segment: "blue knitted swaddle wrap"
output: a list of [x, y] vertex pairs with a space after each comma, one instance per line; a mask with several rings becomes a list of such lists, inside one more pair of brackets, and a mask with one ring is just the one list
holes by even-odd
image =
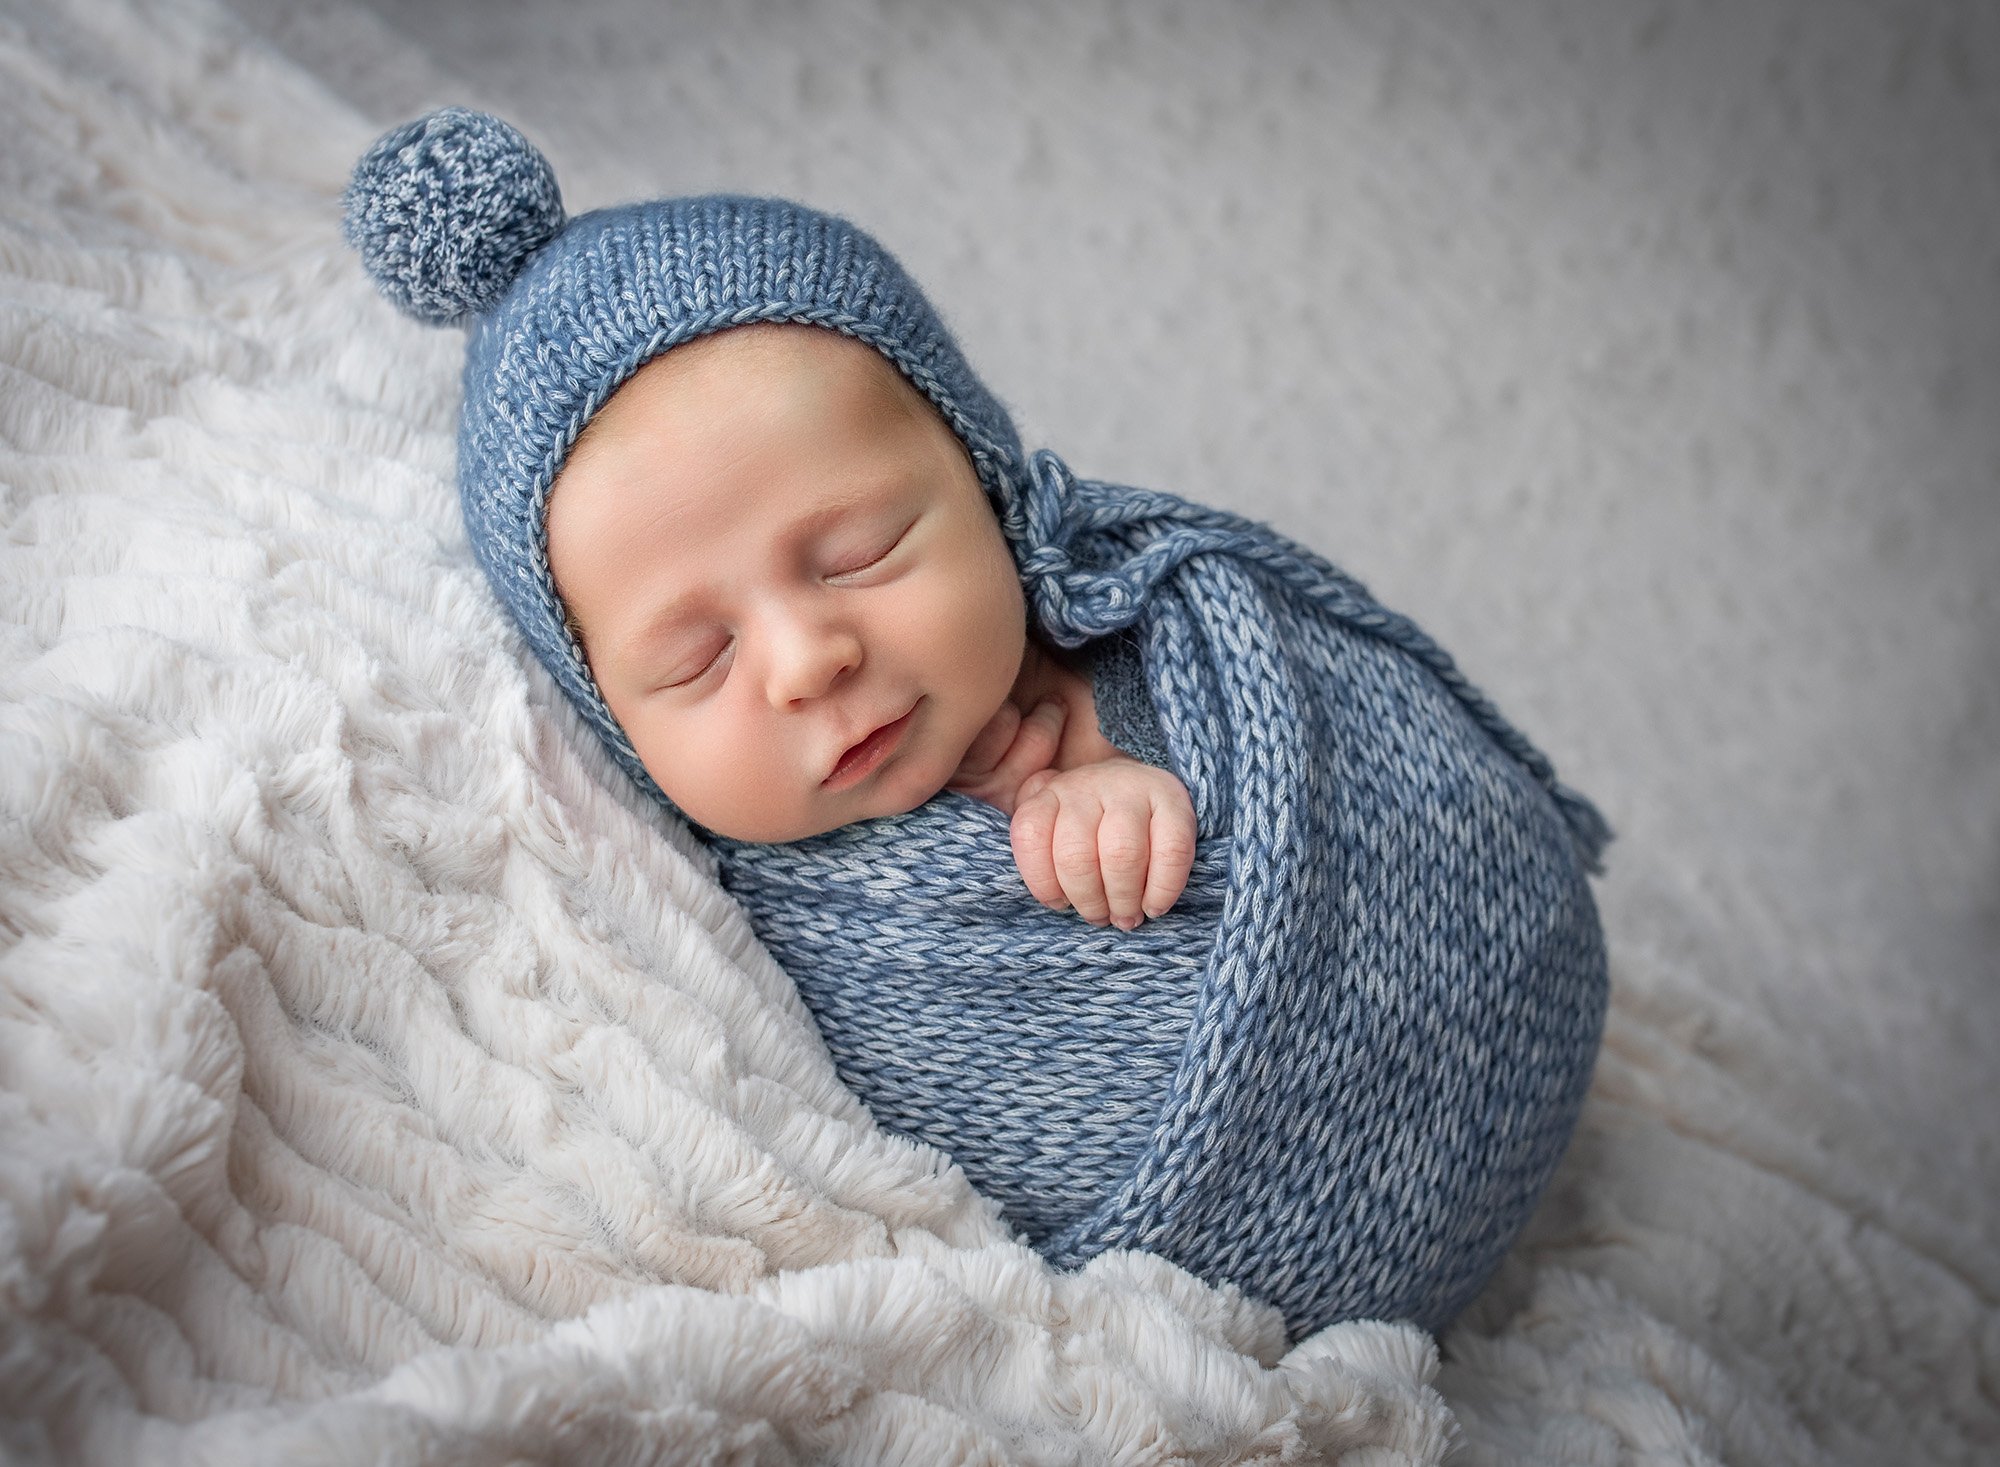
[[1052, 454], [1036, 454], [1020, 513], [1009, 524], [1037, 628], [1064, 648], [1134, 637], [1169, 761], [1195, 800], [1199, 856], [1175, 908], [1128, 934], [1041, 907], [1014, 869], [1006, 814], [949, 791], [913, 811], [779, 847], [717, 840], [725, 882], [817, 1017], [841, 1074], [883, 1124], [945, 1148], [1053, 1262], [1072, 1266], [1109, 1247], [1140, 1247], [1279, 1305], [1295, 1333], [1351, 1317], [1408, 1318], [1439, 1329], [1475, 1295], [1533, 1209], [1573, 1130], [1599, 1043], [1607, 990], [1604, 946], [1586, 878], [1607, 835], [1601, 820], [1415, 627], [1319, 557], [1258, 524], [1167, 495], [1074, 479]]
[[911, 812], [783, 846], [711, 840], [725, 882], [813, 1011], [840, 1073], [884, 1125], [944, 1148], [1053, 1262], [1072, 1266], [1109, 1247], [1142, 1247], [1280, 1306], [1295, 1333], [1353, 1317], [1410, 1318], [1439, 1329], [1476, 1293], [1534, 1206], [1572, 1130], [1591, 1071], [1607, 997], [1604, 947], [1585, 876], [1609, 833], [1427, 637], [1325, 561], [1261, 525], [1165, 495], [1075, 479], [1052, 454], [1023, 458], [1013, 425], [895, 258], [848, 222], [788, 201], [712, 195], [566, 215], [546, 159], [498, 118], [448, 107], [386, 134], [356, 165], [343, 227], [386, 297], [421, 321], [470, 325], [458, 448], [461, 496], [470, 545], [527, 644], [633, 780], [669, 808], [599, 691], [548, 569], [545, 505], [565, 456], [592, 415], [642, 363], [686, 340], [752, 322], [796, 322], [842, 332], [877, 348], [953, 427], [1001, 521], [1042, 639], [1095, 657], [1103, 731], [1130, 751], [1168, 764], [1194, 797], [1199, 850], [1187, 888], [1171, 912], [1128, 934], [1040, 906], [1021, 882], [1001, 811], [948, 791]]

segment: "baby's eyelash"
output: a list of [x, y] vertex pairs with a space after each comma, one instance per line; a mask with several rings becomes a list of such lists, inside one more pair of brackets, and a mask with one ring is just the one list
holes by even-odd
[[698, 681], [712, 670], [723, 657], [733, 643], [733, 639], [724, 642], [710, 658], [698, 668], [684, 676], [673, 680], [665, 685], [671, 688], [684, 688]]
[[885, 546], [878, 552], [861, 561], [844, 567], [834, 572], [833, 575], [848, 575], [870, 568], [888, 557], [906, 538], [913, 525], [904, 528]]

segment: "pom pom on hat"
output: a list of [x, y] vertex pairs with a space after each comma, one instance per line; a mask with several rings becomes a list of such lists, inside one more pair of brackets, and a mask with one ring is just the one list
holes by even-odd
[[447, 106], [383, 135], [357, 163], [344, 197], [343, 231], [384, 296], [407, 314], [426, 324], [447, 325], [487, 311], [502, 297], [531, 256], [563, 229], [565, 214], [552, 169], [541, 153], [518, 131], [497, 117]]

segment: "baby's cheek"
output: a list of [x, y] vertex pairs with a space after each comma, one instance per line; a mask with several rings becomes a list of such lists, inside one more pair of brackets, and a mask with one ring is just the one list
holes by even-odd
[[997, 556], [981, 557], [959, 572], [949, 651], [991, 701], [988, 716], [1004, 701], [1020, 672], [1027, 643], [1025, 612], [1021, 590], [1010, 558], [1003, 551]]
[[[956, 734], [952, 773], [959, 768], [990, 770], [1004, 758], [1020, 728], [1020, 717], [1008, 700], [1018, 668], [1018, 657], [1011, 657], [1005, 644], [981, 648], [979, 655], [962, 655], [958, 663]], [[968, 628], [968, 636], [977, 636], [983, 628]]]
[[692, 722], [686, 727], [634, 738], [635, 749], [657, 785], [684, 814], [712, 830], [735, 839], [763, 841], [796, 839], [809, 832], [810, 814], [802, 808], [799, 772], [786, 775], [773, 766], [775, 750], [769, 737]]

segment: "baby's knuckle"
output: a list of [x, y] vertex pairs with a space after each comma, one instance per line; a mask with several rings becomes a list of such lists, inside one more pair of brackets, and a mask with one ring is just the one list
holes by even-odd
[[1149, 847], [1144, 839], [1128, 833], [1119, 832], [1104, 835], [1099, 841], [1099, 849], [1106, 863], [1129, 867], [1143, 862]]
[[1066, 872], [1076, 872], [1095, 867], [1098, 857], [1096, 842], [1086, 836], [1081, 838], [1074, 832], [1058, 833], [1053, 843], [1052, 854], [1058, 867]]

